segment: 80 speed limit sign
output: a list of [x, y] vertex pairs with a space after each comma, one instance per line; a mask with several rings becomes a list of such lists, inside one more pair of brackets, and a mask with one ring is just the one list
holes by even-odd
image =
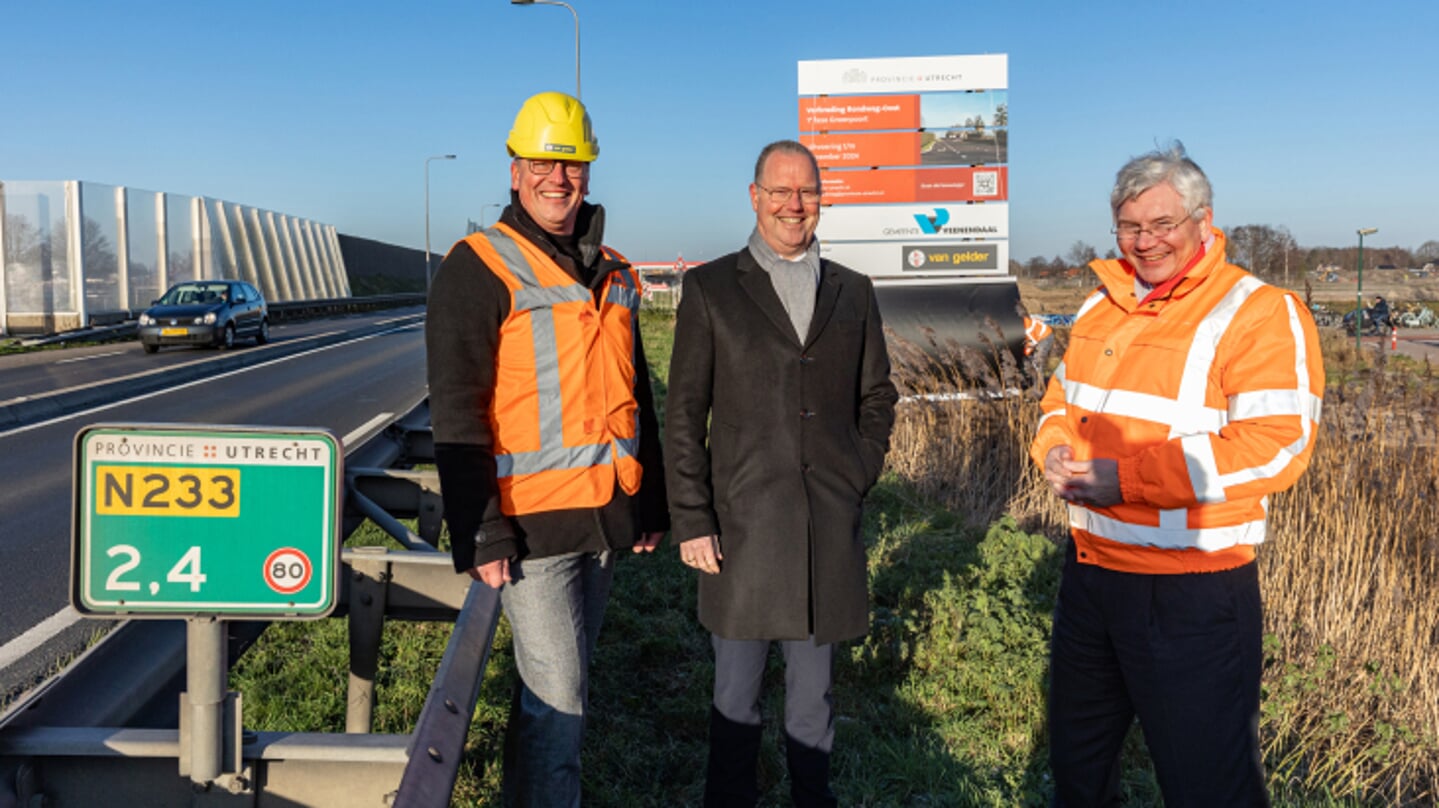
[[301, 591], [309, 582], [312, 576], [313, 568], [309, 557], [300, 550], [286, 547], [276, 550], [265, 559], [263, 573], [266, 584], [277, 593], [289, 595]]

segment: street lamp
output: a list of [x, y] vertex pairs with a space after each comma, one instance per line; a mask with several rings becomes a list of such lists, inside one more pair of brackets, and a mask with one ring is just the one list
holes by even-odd
[[429, 174], [429, 163], [434, 160], [456, 160], [456, 154], [446, 154], [427, 157], [424, 163], [425, 197], [425, 269], [426, 291], [427, 297], [430, 291], [431, 275], [430, 217]]
[[560, 6], [564, 7], [570, 11], [574, 18], [575, 24], [575, 47], [576, 99], [581, 99], [580, 88], [580, 27], [577, 12], [567, 3], [556, 0], [510, 0], [513, 5], [525, 5], [540, 4]]
[[485, 210], [492, 208], [501, 209], [505, 206], [499, 203], [488, 203], [481, 206], [481, 212], [480, 225], [481, 229], [484, 229], [485, 215]]
[[1364, 311], [1362, 293], [1363, 245], [1364, 236], [1377, 233], [1378, 228], [1361, 228], [1356, 231], [1358, 236], [1358, 265], [1356, 295], [1357, 301], [1357, 306], [1355, 314], [1356, 344], [1356, 353], [1360, 353], [1361, 347], [1360, 337], [1363, 331]]

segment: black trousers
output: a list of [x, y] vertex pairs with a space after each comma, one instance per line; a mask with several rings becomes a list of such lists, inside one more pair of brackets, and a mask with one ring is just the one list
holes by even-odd
[[1172, 575], [1148, 575], [1117, 572], [1078, 562], [1071, 541], [1063, 572], [1052, 637], [1049, 706], [1050, 758], [1056, 786], [1055, 806], [1119, 806], [1119, 760], [1122, 742], [1135, 718], [1139, 719], [1167, 808], [1269, 805], [1258, 734], [1262, 641], [1262, 611], [1256, 563], [1221, 572]]

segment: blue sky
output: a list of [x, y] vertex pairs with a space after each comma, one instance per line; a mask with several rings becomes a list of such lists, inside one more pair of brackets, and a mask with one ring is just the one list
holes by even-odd
[[[1180, 138], [1214, 183], [1216, 225], [1287, 225], [1302, 246], [1350, 244], [1358, 226], [1378, 226], [1370, 245], [1416, 247], [1439, 232], [1439, 2], [1235, 2], [1168, 4], [1029, 2], [898, 4], [841, 0], [815, 2], [572, 0], [581, 20], [582, 90], [602, 146], [590, 197], [610, 210], [609, 242], [635, 260], [707, 259], [741, 246], [754, 222], [746, 191], [756, 151], [769, 140], [797, 135], [796, 61], [1006, 52], [1009, 66], [1011, 258], [1062, 254], [1079, 239], [1105, 251], [1110, 245], [1107, 192], [1121, 163], [1171, 138]], [[492, 222], [509, 184], [503, 142], [520, 102], [535, 91], [574, 89], [574, 23], [563, 7], [515, 7], [505, 0], [171, 2], [167, 0], [0, 0], [0, 179], [75, 179], [219, 198], [332, 223], [344, 233], [417, 247], [424, 245], [424, 160], [456, 152], [458, 161], [430, 163], [431, 235], [437, 252], [462, 235], [467, 218]]]

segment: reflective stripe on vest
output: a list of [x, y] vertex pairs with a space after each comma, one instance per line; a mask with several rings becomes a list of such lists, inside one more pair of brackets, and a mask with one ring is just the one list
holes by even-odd
[[[502, 278], [508, 273], [512, 303], [510, 315], [501, 326], [501, 342], [527, 325], [531, 344], [524, 354], [532, 363], [534, 375], [516, 390], [497, 391], [495, 408], [491, 417], [497, 440], [496, 463], [502, 509], [508, 516], [564, 507], [596, 507], [610, 500], [616, 477], [622, 489], [631, 494], [637, 492], [641, 473], [638, 462], [639, 421], [633, 383], [620, 395], [605, 384], [617, 376], [605, 362], [616, 362], [611, 351], [602, 350], [608, 339], [614, 341], [614, 317], [626, 318], [630, 354], [627, 358], [632, 369], [637, 348], [639, 295], [629, 268], [610, 273], [601, 296], [609, 307], [595, 307], [592, 290], [577, 282], [543, 286], [524, 249], [506, 227], [498, 225], [470, 238], [478, 254], [482, 245], [490, 247], [504, 266], [489, 268]], [[565, 388], [561, 365], [561, 328], [556, 319], [556, 306], [570, 306], [565, 313], [577, 311], [573, 304], [587, 304], [599, 319], [593, 339], [599, 344], [586, 350], [580, 378], [570, 380], [569, 390], [583, 401], [598, 398], [603, 404], [598, 443], [565, 444]], [[515, 423], [502, 423], [505, 393], [523, 393], [532, 389], [538, 435], [527, 438], [526, 416]], [[537, 436], [538, 447], [527, 451], [503, 451], [503, 444], [533, 444]], [[634, 416], [615, 424], [609, 416], [628, 408]], [[576, 324], [565, 325], [567, 344], [574, 346]], [[546, 273], [563, 272], [556, 265]]]
[[[639, 349], [639, 333], [638, 318], [642, 300], [637, 280], [630, 269], [610, 274], [612, 282], [604, 298], [609, 302], [629, 309], [631, 313], [632, 352], [631, 357], [634, 363]], [[614, 444], [619, 458], [637, 459], [640, 429], [638, 407], [634, 411], [633, 438], [615, 437]]]
[[1231, 526], [1190, 528], [1187, 524], [1187, 512], [1183, 510], [1160, 510], [1160, 525], [1156, 527], [1130, 523], [1072, 504], [1068, 506], [1070, 526], [1113, 541], [1169, 549], [1197, 549], [1212, 552], [1239, 545], [1257, 545], [1264, 541], [1266, 533], [1266, 519], [1261, 519]]

